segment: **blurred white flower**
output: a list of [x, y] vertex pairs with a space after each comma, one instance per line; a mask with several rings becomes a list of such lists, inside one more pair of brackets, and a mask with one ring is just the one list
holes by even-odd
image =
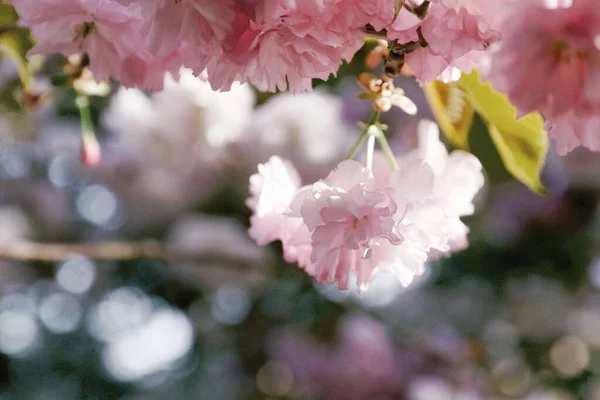
[[116, 379], [122, 381], [134, 381], [139, 380], [149, 375], [172, 370], [175, 362], [182, 359], [192, 348], [194, 335], [192, 324], [185, 314], [178, 310], [171, 307], [156, 308], [148, 320], [138, 328], [127, 332], [105, 347], [102, 355], [104, 364], [110, 374]]
[[228, 144], [239, 139], [252, 114], [255, 100], [254, 91], [247, 85], [234, 85], [231, 91], [224, 93], [213, 91], [203, 75], [196, 77], [188, 70], [182, 69], [179, 81], [175, 81], [170, 74], [166, 74], [164, 90], [150, 95], [139, 90], [122, 88], [113, 96], [109, 107], [103, 117], [103, 122], [114, 134], [116, 140], [104, 144], [106, 157], [102, 164], [93, 172], [103, 179], [117, 194], [128, 210], [128, 223], [126, 228], [130, 230], [143, 229], [153, 221], [161, 223], [179, 213], [190, 209], [211, 195], [222, 180], [224, 154]]
[[358, 130], [342, 120], [342, 101], [339, 97], [317, 90], [311, 93], [293, 95], [288, 93], [277, 95], [262, 106], [258, 108], [243, 138], [241, 151], [254, 163], [265, 162], [272, 154], [291, 160], [304, 179], [308, 181], [324, 177], [334, 164], [341, 160], [355, 139], [352, 134]]
[[113, 98], [104, 119], [105, 124], [118, 135], [120, 140], [133, 149], [149, 151], [153, 155], [176, 165], [199, 157], [205, 162], [216, 158], [225, 145], [239, 138], [251, 115], [255, 99], [252, 89], [247, 85], [242, 84], [234, 85], [231, 91], [224, 93], [212, 91], [205, 75], [196, 77], [188, 70], [182, 69], [179, 81], [175, 81], [170, 74], [166, 74], [164, 90], [149, 96], [137, 89], [129, 89], [121, 88]]
[[415, 381], [411, 384], [409, 391], [409, 400], [415, 400], [480, 400], [481, 397], [473, 393], [452, 387], [449, 383], [439, 378], [430, 377], [432, 378], [422, 378]]

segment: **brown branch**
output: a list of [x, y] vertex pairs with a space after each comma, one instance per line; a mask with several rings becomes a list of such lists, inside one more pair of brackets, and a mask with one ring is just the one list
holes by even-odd
[[107, 242], [70, 244], [52, 243], [18, 242], [0, 245], [0, 259], [4, 259], [25, 262], [37, 261], [44, 262], [59, 262], [70, 256], [81, 255], [92, 259], [106, 261], [128, 261], [146, 258], [172, 262], [188, 262], [197, 264], [226, 266], [230, 266], [239, 269], [252, 268], [252, 260], [241, 259], [229, 253], [216, 251], [212, 252], [192, 252], [176, 248], [156, 241], [147, 240], [135, 242]]
[[415, 14], [419, 19], [423, 20], [427, 15], [429, 11], [431, 5], [431, 1], [423, 1], [423, 3], [412, 10], [413, 14]]
[[387, 37], [387, 30], [385, 29], [378, 31], [370, 24], [369, 24], [365, 26], [366, 35], [372, 38], [388, 40]]

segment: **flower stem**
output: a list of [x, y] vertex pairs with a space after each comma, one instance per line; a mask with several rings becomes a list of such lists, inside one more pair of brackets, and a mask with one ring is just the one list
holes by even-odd
[[345, 159], [349, 160], [353, 159], [363, 143], [369, 136], [368, 131], [370, 126], [374, 125], [378, 122], [380, 114], [379, 111], [375, 111], [372, 115], [369, 121], [364, 128], [364, 129], [350, 150]]
[[93, 123], [91, 115], [90, 106], [88, 97], [84, 95], [78, 95], [75, 100], [75, 103], [79, 111], [81, 123], [82, 135], [85, 137], [89, 137], [90, 135], [94, 135], [94, 130]]
[[93, 122], [90, 109], [89, 98], [84, 95], [78, 95], [75, 100], [75, 102], [80, 114], [82, 137], [82, 160], [85, 165], [95, 166], [100, 162], [101, 156], [101, 150], [100, 145], [95, 135], [94, 130]]
[[390, 146], [382, 130], [378, 136], [377, 134], [377, 139], [378, 143], [384, 154], [386, 160], [392, 169], [392, 170], [396, 171], [400, 169], [397, 163], [396, 159]]
[[347, 155], [345, 159], [350, 160], [354, 158], [358, 150], [362, 144], [366, 139], [368, 135], [366, 131], [361, 133], [361, 134]]
[[373, 164], [374, 153], [376, 136], [381, 136], [379, 135], [368, 134], [367, 148], [366, 159], [366, 168], [370, 170], [372, 170]]

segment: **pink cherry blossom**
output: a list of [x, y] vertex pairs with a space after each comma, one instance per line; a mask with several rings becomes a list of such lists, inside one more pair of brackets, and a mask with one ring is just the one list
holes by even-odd
[[292, 0], [288, 1], [272, 0], [259, 1], [253, 16], [239, 12], [233, 26], [233, 30], [221, 46], [213, 44], [212, 55], [206, 62], [211, 82], [216, 89], [227, 89], [233, 81], [247, 79], [261, 91], [272, 91], [289, 89], [295, 92], [301, 92], [311, 89], [311, 79], [327, 79], [330, 75], [335, 73], [343, 60], [349, 60], [362, 45], [364, 37], [363, 26], [354, 26], [355, 20], [346, 15], [347, 7], [343, 6], [339, 0], [331, 0], [320, 2]]
[[251, 221], [250, 236], [256, 240], [259, 245], [264, 245], [287, 236], [284, 231], [286, 230], [285, 215], [293, 198], [300, 187], [300, 178], [294, 167], [288, 162], [276, 156], [272, 156], [267, 163], [259, 164], [257, 174], [250, 176], [250, 196], [245, 203], [254, 212]]
[[48, 53], [61, 53], [67, 56], [77, 53], [87, 53], [92, 61], [90, 67], [98, 80], [105, 80], [112, 76], [119, 76], [121, 71], [121, 63], [128, 57], [137, 53], [142, 45], [142, 37], [140, 32], [141, 16], [136, 5], [125, 6], [113, 0], [12, 0], [20, 18], [19, 24], [30, 28], [33, 35], [38, 41], [31, 54]]
[[163, 90], [165, 72], [169, 72], [177, 79], [179, 76], [179, 71], [182, 64], [182, 56], [180, 51], [176, 50], [169, 55], [162, 57], [154, 57], [146, 52], [130, 55], [122, 61], [120, 71], [118, 77], [121, 84], [128, 88], [139, 87], [156, 91]]
[[506, 93], [521, 114], [539, 110], [546, 119], [550, 135], [557, 140], [557, 151], [562, 155], [581, 145], [600, 152], [600, 142], [598, 124], [600, 117], [600, 63], [600, 12], [594, 0], [559, 1], [551, 7], [549, 2], [533, 1], [512, 2], [503, 27], [504, 39], [493, 56], [490, 73], [494, 86], [499, 90]]
[[406, 61], [412, 72], [422, 82], [433, 80], [440, 76], [448, 67], [454, 66], [469, 72], [471, 68], [476, 67], [477, 63], [465, 63], [476, 59], [464, 57], [472, 52], [483, 51], [489, 44], [500, 40], [500, 33], [491, 23], [495, 20], [493, 10], [498, 2], [493, 1], [461, 0], [433, 0], [426, 18], [422, 22], [409, 14], [400, 15], [388, 30], [388, 38], [397, 39], [401, 42], [414, 41], [418, 39], [416, 29], [420, 26], [423, 36], [428, 43], [427, 47], [417, 49], [407, 55]]
[[187, 0], [183, 1], [163, 0], [140, 0], [148, 34], [149, 49], [156, 55], [165, 56], [177, 49], [183, 41], [194, 47], [207, 47], [212, 40], [223, 41], [231, 30], [235, 17], [235, 0]]
[[441, 205], [433, 197], [436, 178], [434, 172], [427, 163], [419, 159], [414, 159], [400, 164], [400, 170], [389, 173], [384, 173], [383, 177], [387, 177], [386, 185], [393, 193], [392, 197], [401, 211], [398, 216], [398, 223], [396, 227], [403, 238], [402, 243], [395, 245], [387, 241], [382, 241], [374, 253], [374, 257], [378, 266], [381, 270], [394, 274], [403, 285], [407, 286], [413, 281], [414, 277], [422, 274], [425, 270], [425, 265], [432, 250], [448, 251], [449, 236], [446, 227], [449, 222], [448, 217]]
[[452, 222], [444, 208], [434, 200], [435, 175], [427, 163], [418, 159], [408, 162], [398, 171], [376, 169], [375, 174], [356, 161], [344, 161], [326, 178], [311, 185], [300, 188], [296, 174], [289, 164], [275, 156], [268, 163], [259, 165], [259, 173], [251, 177], [251, 196], [247, 203], [253, 211], [250, 233], [261, 246], [275, 240], [281, 240], [287, 262], [295, 262], [322, 283], [335, 283], [342, 289], [348, 289], [350, 280], [355, 276], [359, 290], [366, 290], [379, 270], [393, 273], [404, 286], [410, 284], [415, 276], [423, 273], [430, 253], [434, 249], [448, 252], [450, 236], [447, 226]]
[[347, 18], [353, 20], [352, 25], [357, 26], [365, 26], [369, 23], [375, 30], [380, 31], [389, 26], [393, 21], [395, 12], [396, 2], [395, 0], [347, 0], [339, 2], [340, 6], [345, 8], [344, 12], [349, 13]]
[[372, 259], [374, 248], [380, 241], [385, 240], [393, 244], [399, 244], [402, 240], [396, 229], [396, 205], [392, 200], [389, 192], [376, 188], [372, 172], [356, 161], [344, 161], [325, 179], [314, 184], [310, 192], [306, 191], [300, 194], [301, 202], [293, 201], [301, 205], [299, 210], [292, 207], [292, 211], [300, 214], [311, 235], [312, 249], [311, 260], [314, 264], [315, 276], [320, 282], [337, 283], [341, 289], [347, 289], [350, 271], [354, 271], [361, 286], [365, 287], [372, 278], [373, 271], [376, 267]]
[[565, 155], [580, 145], [596, 152], [600, 152], [600, 102], [597, 104], [581, 104], [580, 106], [583, 110], [572, 110], [558, 117], [547, 120], [546, 125], [549, 136], [556, 140], [558, 154]]
[[276, 156], [272, 156], [267, 162], [258, 166], [258, 173], [251, 176], [250, 181], [250, 196], [245, 203], [253, 212], [250, 222], [249, 234], [258, 244], [263, 246], [278, 239], [283, 243], [284, 257], [288, 262], [298, 262], [301, 267], [307, 268], [307, 272], [312, 273], [312, 266], [310, 262], [310, 254], [311, 250], [309, 234], [300, 218], [289, 215], [289, 208], [292, 201], [300, 189], [300, 177], [291, 163]]
[[472, 154], [459, 150], [455, 150], [449, 154], [445, 146], [439, 139], [439, 129], [433, 121], [423, 120], [419, 124], [419, 146], [413, 155], [425, 161], [432, 167], [436, 177], [433, 189], [433, 198], [443, 209], [448, 218], [446, 227], [449, 237], [449, 252], [454, 252], [465, 249], [468, 245], [467, 235], [469, 231], [468, 227], [461, 221], [459, 217], [471, 215], [475, 212], [473, 200], [484, 184], [484, 178], [480, 161]]

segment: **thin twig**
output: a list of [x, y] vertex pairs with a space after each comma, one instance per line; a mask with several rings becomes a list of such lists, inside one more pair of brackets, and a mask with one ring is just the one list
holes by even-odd
[[387, 30], [385, 29], [378, 31], [371, 25], [369, 24], [365, 26], [365, 31], [368, 37], [379, 39], [388, 40], [387, 35]]
[[71, 256], [80, 255], [96, 260], [107, 261], [128, 261], [146, 258], [172, 262], [187, 262], [206, 265], [230, 266], [237, 269], [251, 268], [252, 260], [243, 259], [226, 252], [215, 251], [207, 252], [193, 252], [176, 248], [156, 241], [147, 240], [134, 242], [113, 242], [79, 243], [74, 244], [52, 243], [18, 242], [0, 245], [0, 259], [27, 262], [36, 261], [53, 263], [62, 261]]

